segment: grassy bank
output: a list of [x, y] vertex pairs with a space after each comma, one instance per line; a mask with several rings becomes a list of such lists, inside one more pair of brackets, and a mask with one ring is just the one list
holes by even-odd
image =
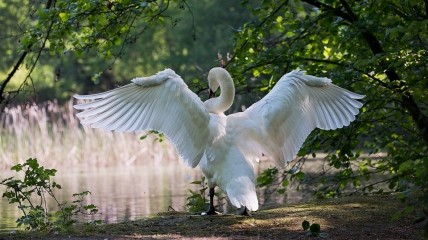
[[302, 221], [306, 220], [312, 223], [320, 224], [322, 233], [326, 234], [326, 239], [423, 239], [421, 225], [413, 224], [411, 218], [405, 218], [395, 221], [391, 220], [391, 214], [404, 205], [392, 196], [355, 196], [339, 199], [321, 200], [305, 203], [266, 207], [248, 217], [233, 215], [205, 216], [193, 215], [189, 213], [177, 212], [160, 213], [149, 218], [115, 224], [95, 225], [83, 225], [75, 226], [65, 233], [32, 233], [20, 232], [12, 234], [8, 233], [0, 234], [0, 239], [184, 239], [315, 239], [308, 236], [301, 226]]

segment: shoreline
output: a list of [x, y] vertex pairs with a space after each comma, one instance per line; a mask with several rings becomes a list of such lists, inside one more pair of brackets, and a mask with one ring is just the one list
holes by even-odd
[[65, 232], [48, 233], [19, 231], [14, 234], [6, 233], [0, 233], [0, 239], [86, 239], [90, 240], [97, 239], [313, 239], [303, 229], [301, 225], [304, 220], [320, 224], [321, 230], [326, 239], [423, 239], [422, 223], [413, 224], [413, 216], [407, 216], [395, 221], [391, 219], [392, 215], [406, 205], [401, 202], [393, 195], [371, 195], [369, 196], [351, 196], [334, 199], [313, 200], [308, 202], [293, 204], [283, 204], [265, 207], [248, 217], [231, 214], [212, 216], [201, 216], [186, 212], [178, 212], [174, 211], [159, 213], [147, 218], [119, 223], [94, 225], [78, 224], [73, 226]]

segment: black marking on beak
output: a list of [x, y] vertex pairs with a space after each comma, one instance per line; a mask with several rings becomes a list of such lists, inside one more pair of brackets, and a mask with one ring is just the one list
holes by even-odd
[[208, 96], [209, 99], [213, 97], [215, 97], [215, 92], [213, 92], [210, 88], [209, 91], [209, 98]]

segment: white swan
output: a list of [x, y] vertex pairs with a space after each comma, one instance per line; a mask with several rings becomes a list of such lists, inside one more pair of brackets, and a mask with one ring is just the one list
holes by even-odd
[[215, 186], [220, 187], [226, 194], [233, 205], [242, 209], [241, 214], [248, 214], [248, 210], [255, 211], [259, 208], [255, 188], [255, 177], [252, 160], [265, 155], [279, 166], [283, 166], [294, 157], [310, 132], [317, 127], [323, 129], [334, 129], [349, 125], [355, 118], [362, 104], [356, 100], [365, 97], [332, 84], [330, 79], [306, 75], [304, 71], [295, 70], [283, 76], [266, 96], [244, 111], [226, 116], [222, 113], [229, 109], [233, 102], [235, 93], [233, 81], [228, 72], [221, 68], [212, 68], [208, 74], [209, 87], [214, 92], [220, 87], [221, 91], [220, 95], [202, 102], [198, 96], [190, 91], [180, 76], [172, 70], [167, 69], [149, 77], [134, 78], [130, 84], [102, 93], [90, 95], [74, 95], [78, 99], [86, 99], [95, 101], [74, 105], [75, 109], [85, 110], [77, 114], [83, 124], [107, 130], [134, 132], [150, 129], [163, 132], [174, 144], [183, 160], [193, 167], [199, 165], [207, 179], [210, 190], [210, 207], [205, 214], [215, 214], [213, 199]]

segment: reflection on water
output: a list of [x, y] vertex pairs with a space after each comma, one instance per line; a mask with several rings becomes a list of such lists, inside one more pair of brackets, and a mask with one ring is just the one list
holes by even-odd
[[[189, 183], [196, 179], [200, 179], [200, 169], [191, 169], [177, 160], [176, 162], [162, 163], [153, 162], [143, 166], [133, 166], [117, 168], [87, 169], [63, 169], [58, 171], [55, 178], [56, 182], [62, 185], [62, 189], [56, 191], [57, 197], [62, 201], [72, 202], [72, 193], [78, 193], [87, 190], [91, 191], [92, 194], [86, 197], [87, 204], [93, 204], [98, 206], [100, 214], [94, 215], [95, 219], [100, 219], [106, 222], [112, 222], [137, 219], [151, 214], [163, 211], [167, 211], [169, 206], [177, 210], [185, 210], [186, 198], [188, 190], [187, 189], [192, 187]], [[20, 216], [21, 212], [17, 209], [17, 205], [10, 205], [6, 200], [2, 198], [0, 204], [0, 229], [4, 230], [16, 227], [15, 220]], [[9, 177], [9, 172], [0, 174], [1, 178]], [[5, 187], [1, 186], [0, 192], [4, 192]], [[53, 208], [55, 204], [51, 202]]]
[[[73, 199], [71, 194], [89, 190], [92, 194], [85, 197], [85, 204], [95, 204], [99, 210], [99, 214], [94, 215], [84, 221], [98, 219], [108, 223], [129, 220], [140, 219], [159, 212], [167, 211], [171, 207], [178, 211], [185, 211], [186, 198], [190, 195], [188, 189], [196, 190], [199, 186], [190, 184], [193, 181], [201, 179], [201, 172], [199, 168], [192, 169], [178, 159], [174, 161], [149, 161], [143, 166], [131, 166], [115, 168], [107, 167], [98, 168], [92, 167], [70, 169], [59, 169], [54, 180], [62, 186], [62, 190], [56, 190], [56, 195], [61, 202], [66, 201], [70, 203]], [[16, 229], [16, 220], [21, 214], [16, 205], [12, 205], [2, 198], [0, 202], [0, 228], [3, 231]], [[303, 200], [307, 200], [310, 194], [302, 189], [306, 187], [301, 186], [301, 190], [296, 193], [295, 188], [290, 187], [286, 195], [279, 195], [269, 198], [269, 202], [297, 202]], [[265, 203], [264, 192], [259, 192], [258, 196], [261, 204]], [[10, 176], [11, 171], [0, 173], [1, 180]], [[258, 172], [267, 167], [259, 165], [256, 166]], [[51, 200], [49, 209], [55, 209], [55, 204]], [[4, 192], [4, 186], [0, 186], [0, 193]], [[268, 165], [271, 163], [262, 163], [262, 165]]]

